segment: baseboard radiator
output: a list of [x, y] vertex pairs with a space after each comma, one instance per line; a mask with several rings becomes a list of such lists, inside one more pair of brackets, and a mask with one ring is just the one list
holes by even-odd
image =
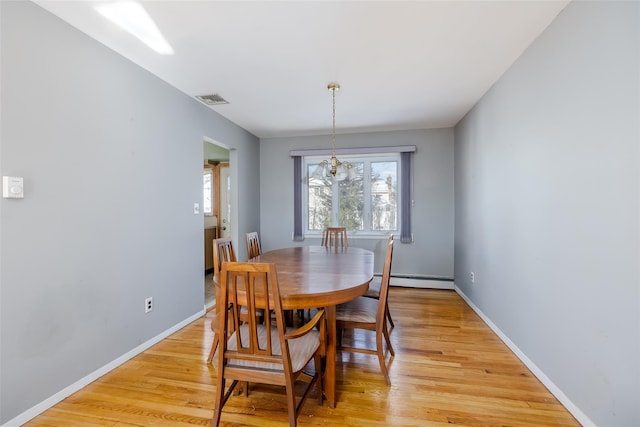
[[454, 290], [454, 283], [453, 278], [415, 275], [393, 275], [392, 273], [390, 281], [390, 286], [395, 287], [405, 287], [429, 289], [441, 289]]

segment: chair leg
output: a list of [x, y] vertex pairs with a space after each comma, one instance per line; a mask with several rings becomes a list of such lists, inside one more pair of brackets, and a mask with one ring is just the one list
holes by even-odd
[[212, 343], [211, 349], [209, 355], [207, 359], [207, 363], [211, 363], [216, 350], [219, 342], [219, 337], [217, 333], [214, 333], [214, 337]]
[[390, 324], [389, 332], [390, 332], [394, 329], [395, 325], [391, 316], [388, 304], [386, 305], [385, 311], [386, 317]]
[[316, 376], [318, 377], [316, 385], [317, 389], [319, 406], [322, 406], [323, 402], [323, 385], [322, 380], [323, 376], [322, 363], [322, 356], [318, 353], [314, 356], [314, 360]]
[[293, 326], [293, 310], [285, 310], [284, 313], [285, 322], [287, 326]]
[[297, 426], [297, 409], [295, 393], [295, 381], [291, 381], [287, 380], [286, 389], [286, 396], [288, 411], [289, 421], [290, 427], [294, 427]]
[[395, 357], [395, 353], [391, 343], [389, 335], [389, 331], [388, 331], [385, 323], [383, 326], [383, 334], [385, 338], [387, 346], [391, 355]]
[[385, 360], [382, 343], [382, 334], [376, 331], [376, 341], [377, 353], [381, 370], [383, 375], [385, 379], [385, 383], [390, 387], [391, 383], [389, 376], [388, 370], [386, 366]]
[[222, 408], [224, 404], [225, 386], [225, 380], [221, 369], [218, 369], [218, 373], [216, 389], [214, 399], [214, 410], [213, 417], [211, 423], [211, 427], [217, 427], [220, 421]]

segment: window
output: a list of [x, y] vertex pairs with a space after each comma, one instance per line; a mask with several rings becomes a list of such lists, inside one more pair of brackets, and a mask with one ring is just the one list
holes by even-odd
[[378, 154], [372, 155], [364, 155], [352, 156], [342, 155], [338, 158], [345, 164], [350, 164], [351, 168], [345, 168], [334, 177], [325, 175], [318, 165], [327, 156], [304, 156], [303, 165], [306, 187], [303, 191], [303, 199], [305, 223], [305, 234], [315, 234], [330, 226], [346, 227], [350, 232], [359, 232], [367, 234], [386, 234], [399, 232], [400, 205], [400, 154]]
[[[318, 163], [332, 153], [328, 150], [291, 150], [290, 154], [293, 160], [293, 188], [294, 195], [293, 241], [303, 241], [307, 233], [318, 235], [325, 225], [344, 224], [353, 232], [366, 232], [372, 235], [385, 235], [391, 232], [398, 232], [402, 243], [413, 243], [411, 212], [412, 206], [412, 155], [416, 150], [416, 145], [339, 149], [334, 152], [343, 161], [352, 163], [352, 167], [333, 180], [316, 172]], [[392, 171], [395, 164], [395, 180]]]

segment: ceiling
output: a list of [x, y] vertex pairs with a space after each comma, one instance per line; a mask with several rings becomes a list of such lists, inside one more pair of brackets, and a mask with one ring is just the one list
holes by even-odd
[[351, 1], [148, 1], [142, 3], [174, 50], [175, 55], [160, 55], [104, 18], [93, 7], [105, 1], [40, 1], [36, 3], [190, 96], [218, 93], [230, 104], [209, 107], [260, 138], [330, 133], [332, 121], [331, 93], [327, 90], [327, 83], [338, 82], [342, 87], [336, 96], [336, 125], [338, 133], [446, 127], [455, 125], [566, 6], [567, 1]]

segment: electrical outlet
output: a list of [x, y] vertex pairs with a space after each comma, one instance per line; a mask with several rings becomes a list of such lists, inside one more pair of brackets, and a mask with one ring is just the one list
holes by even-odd
[[145, 313], [148, 313], [152, 311], [153, 309], [153, 298], [151, 297], [145, 299]]
[[470, 272], [470, 279], [471, 283], [475, 283], [475, 274], [474, 272]]

